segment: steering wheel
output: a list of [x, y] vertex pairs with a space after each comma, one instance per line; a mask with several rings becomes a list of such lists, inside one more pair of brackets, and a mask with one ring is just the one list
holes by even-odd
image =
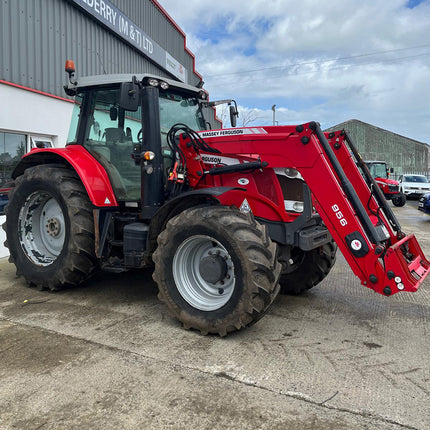
[[137, 135], [137, 139], [139, 143], [142, 143], [143, 142], [143, 138], [142, 133], [143, 135], [143, 129], [141, 128], [138, 133]]

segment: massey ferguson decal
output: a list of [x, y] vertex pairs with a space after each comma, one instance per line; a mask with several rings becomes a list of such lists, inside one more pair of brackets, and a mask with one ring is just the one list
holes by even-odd
[[213, 164], [217, 165], [218, 164], [229, 165], [238, 164], [240, 160], [233, 158], [225, 157], [221, 156], [211, 155], [202, 154], [201, 157], [203, 163], [208, 164]]
[[221, 137], [226, 136], [230, 136], [256, 134], [268, 134], [263, 128], [260, 127], [256, 128], [242, 128], [234, 129], [216, 130], [212, 130], [200, 132], [199, 133], [202, 138]]

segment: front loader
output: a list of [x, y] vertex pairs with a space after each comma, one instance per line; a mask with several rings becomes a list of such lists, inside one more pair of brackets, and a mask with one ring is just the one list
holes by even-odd
[[[338, 246], [363, 285], [387, 296], [403, 291], [415, 292], [428, 274], [429, 265], [414, 236], [403, 234], [398, 222], [368, 170], [361, 175], [356, 165], [361, 160], [348, 134], [344, 130], [325, 135], [316, 121], [301, 125], [213, 130], [208, 128], [203, 112], [218, 102], [209, 102], [204, 90], [156, 76], [106, 75], [75, 80], [73, 67], [68, 63], [69, 83], [65, 88], [68, 94], [77, 96], [67, 147], [60, 149], [34, 149], [24, 157], [13, 173], [16, 184], [10, 195], [5, 228], [11, 260], [30, 285], [53, 290], [80, 285], [99, 269], [116, 273], [153, 266], [160, 298], [184, 327], [221, 335], [249, 326], [263, 316], [279, 292], [298, 294], [316, 285], [331, 271]], [[233, 101], [228, 100], [233, 121], [238, 114]]]

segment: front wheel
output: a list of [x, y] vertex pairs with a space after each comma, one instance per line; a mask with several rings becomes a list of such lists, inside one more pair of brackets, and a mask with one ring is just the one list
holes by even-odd
[[403, 207], [406, 203], [406, 196], [404, 193], [400, 192], [399, 194], [395, 195], [392, 199], [394, 206], [399, 207]]
[[5, 209], [6, 217], [5, 229], [7, 238], [5, 245], [9, 248], [10, 256], [9, 261], [15, 264], [18, 274], [23, 275], [29, 283], [43, 289], [59, 290], [63, 287], [76, 286], [85, 280], [93, 270], [96, 262], [94, 249], [95, 238], [91, 203], [77, 174], [69, 169], [40, 165], [28, 169], [16, 181], [16, 186], [11, 190], [9, 203]]
[[276, 260], [276, 246], [269, 238], [266, 229], [255, 221], [252, 215], [246, 215], [237, 210], [221, 206], [209, 206], [186, 210], [170, 220], [165, 229], [158, 237], [158, 246], [153, 256], [155, 264], [154, 279], [158, 284], [160, 300], [165, 302], [173, 316], [183, 323], [184, 327], [198, 330], [203, 334], [213, 333], [224, 336], [228, 333], [253, 324], [267, 311], [279, 291], [278, 280], [281, 267]]
[[298, 295], [312, 288], [322, 281], [328, 274], [335, 263], [336, 257], [337, 246], [333, 240], [326, 244], [314, 249], [310, 251], [304, 251], [295, 247], [291, 253], [290, 264], [283, 272], [280, 279], [281, 293], [286, 294]]

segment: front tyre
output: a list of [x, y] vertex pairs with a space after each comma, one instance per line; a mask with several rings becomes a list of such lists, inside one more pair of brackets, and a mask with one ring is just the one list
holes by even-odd
[[397, 207], [403, 207], [406, 203], [406, 196], [404, 193], [400, 192], [400, 193], [396, 195], [393, 197], [392, 198], [393, 205]]
[[292, 253], [290, 261], [290, 266], [283, 271], [280, 278], [281, 294], [285, 294], [298, 295], [312, 288], [321, 282], [328, 274], [331, 270], [336, 260], [336, 256], [337, 246], [333, 240], [326, 244], [312, 250], [306, 252], [297, 248]]
[[159, 299], [166, 303], [172, 315], [180, 321], [184, 327], [198, 330], [203, 334], [215, 333], [224, 336], [228, 333], [253, 324], [267, 311], [279, 291], [278, 280], [281, 267], [276, 258], [276, 246], [269, 238], [266, 229], [255, 221], [253, 217], [223, 206], [209, 206], [186, 210], [170, 220], [165, 229], [158, 237], [158, 246], [153, 256], [155, 264], [154, 279], [159, 287]]
[[5, 209], [6, 217], [5, 229], [7, 238], [6, 244], [10, 252], [10, 262], [15, 263], [18, 275], [23, 275], [29, 283], [43, 289], [57, 290], [66, 287], [76, 286], [85, 280], [94, 269], [96, 260], [94, 252], [94, 226], [91, 203], [77, 174], [69, 169], [40, 165], [26, 170], [23, 175], [17, 178], [15, 188], [11, 190], [9, 203]]

